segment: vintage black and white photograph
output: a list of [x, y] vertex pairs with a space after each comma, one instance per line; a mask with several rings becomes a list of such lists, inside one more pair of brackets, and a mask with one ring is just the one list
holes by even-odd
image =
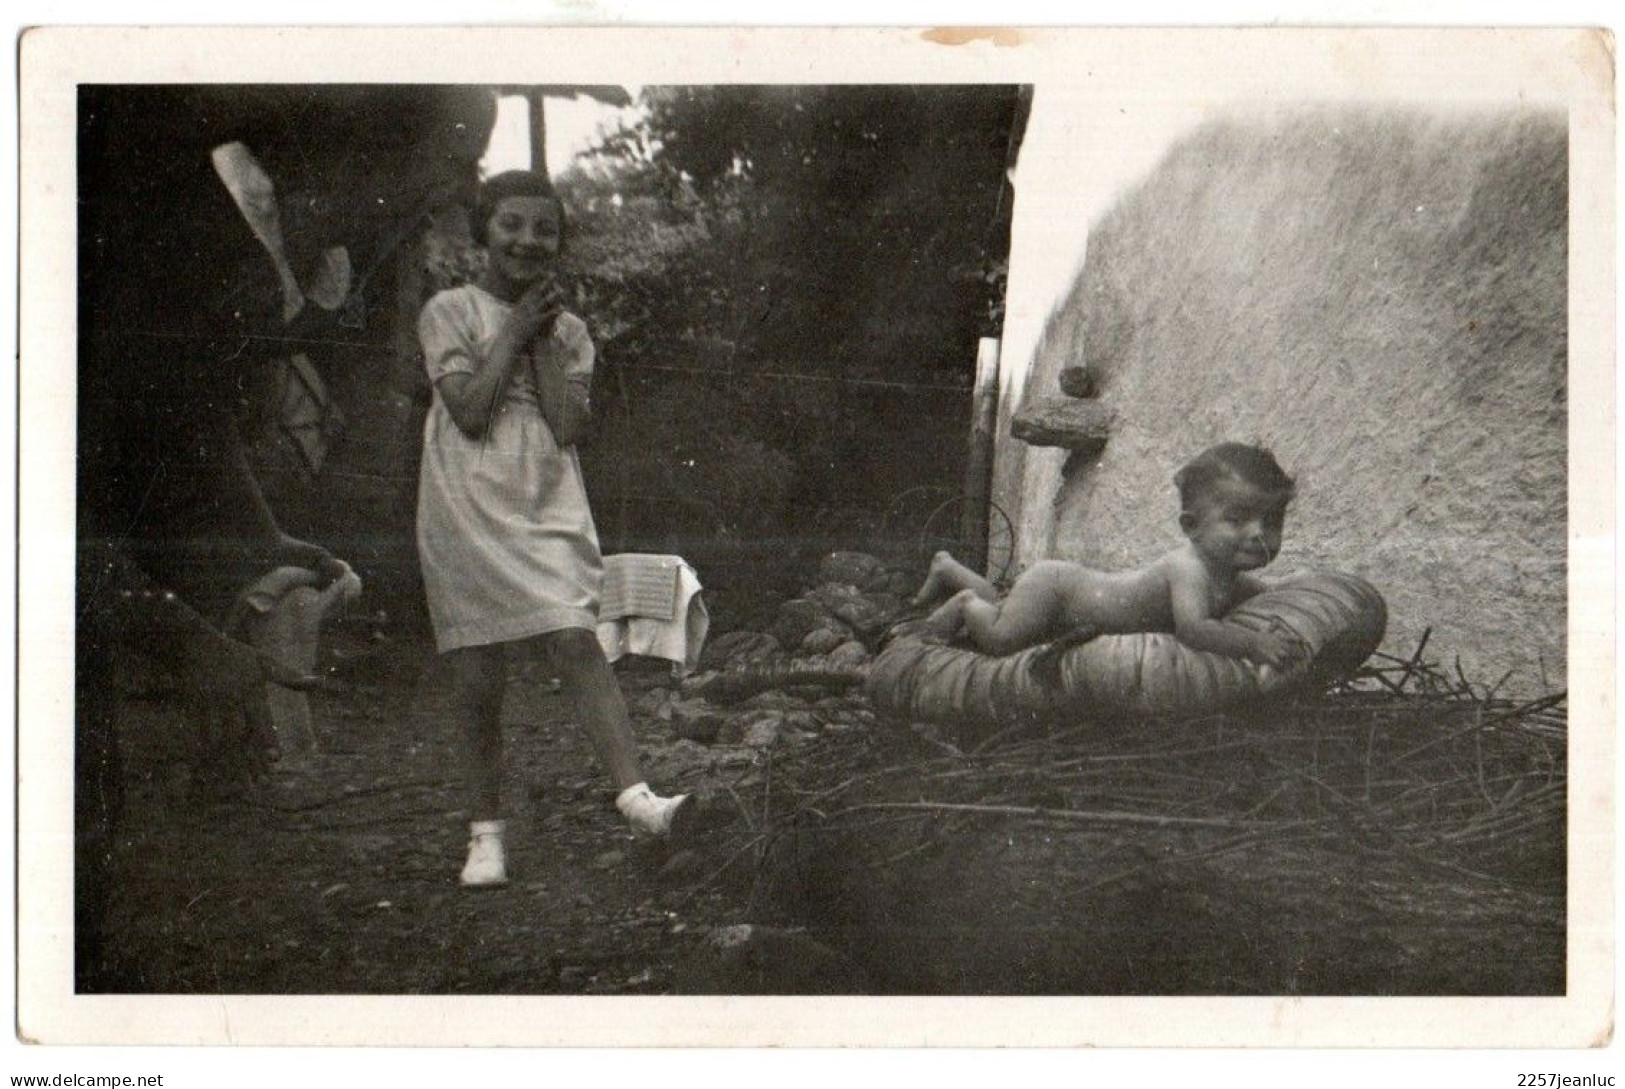
[[[66, 690], [20, 729], [54, 734], [56, 949], [37, 977], [56, 1003], [101, 996], [755, 997], [1547, 999], [1570, 1046], [1608, 1020], [1609, 907], [1578, 888], [1612, 873], [1605, 826], [1575, 822], [1579, 751], [1604, 754], [1612, 700], [1611, 577], [1572, 545], [1612, 546], [1612, 500], [1587, 485], [1598, 408], [1611, 429], [1610, 336], [1575, 330], [1600, 282], [1595, 249], [1577, 274], [1575, 215], [1610, 214], [1612, 56], [1585, 33], [1138, 37], [975, 31], [803, 35], [785, 57], [693, 31], [694, 76], [634, 60], [659, 39], [530, 30], [528, 60], [505, 52], [484, 79], [446, 30], [447, 67], [380, 79], [380, 62], [436, 39], [374, 37], [364, 58], [233, 78], [180, 65], [40, 74], [61, 149], [52, 171], [74, 214], [54, 256], [69, 323], [53, 345], [68, 401], [30, 404], [29, 293], [24, 279], [23, 414], [55, 411], [69, 442], [62, 616]], [[37, 842], [25, 779], [20, 796], [24, 961]], [[1586, 798], [1612, 797], [1611, 757], [1588, 772]], [[120, 1034], [79, 1014], [69, 1041]], [[1153, 57], [1163, 79], [1123, 77], [1131, 57]]]

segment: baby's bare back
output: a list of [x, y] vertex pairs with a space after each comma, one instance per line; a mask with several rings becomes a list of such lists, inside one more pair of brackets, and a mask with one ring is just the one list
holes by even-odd
[[1142, 568], [1122, 571], [1103, 571], [1072, 563], [1059, 563], [1053, 574], [1055, 589], [1061, 599], [1064, 625], [1068, 629], [1092, 625], [1104, 633], [1172, 632], [1175, 628], [1168, 568], [1174, 558], [1170, 555]]

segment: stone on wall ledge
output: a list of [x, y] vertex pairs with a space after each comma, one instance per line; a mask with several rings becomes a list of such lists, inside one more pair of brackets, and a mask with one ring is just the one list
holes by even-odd
[[1098, 402], [1064, 397], [1030, 397], [1012, 420], [1012, 435], [1021, 441], [1037, 446], [1062, 447], [1073, 451], [1092, 454], [1100, 452], [1106, 444], [1115, 414], [1112, 409]]
[[1062, 368], [1058, 377], [1058, 384], [1062, 392], [1071, 398], [1094, 398], [1099, 394], [1094, 374], [1088, 367], [1075, 365]]

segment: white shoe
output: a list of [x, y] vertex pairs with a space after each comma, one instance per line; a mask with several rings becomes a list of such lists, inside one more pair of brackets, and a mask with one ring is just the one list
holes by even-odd
[[619, 793], [616, 802], [617, 808], [638, 831], [657, 836], [664, 836], [670, 833], [676, 820], [689, 801], [689, 795], [680, 795], [668, 798], [657, 795], [650, 789], [647, 783], [639, 783]]
[[470, 824], [469, 854], [460, 876], [460, 885], [471, 888], [494, 888], [507, 884], [505, 854], [502, 839], [506, 822], [499, 821], [475, 821]]

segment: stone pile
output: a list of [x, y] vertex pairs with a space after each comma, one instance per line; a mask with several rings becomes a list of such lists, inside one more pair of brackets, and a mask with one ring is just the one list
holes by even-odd
[[656, 688], [633, 700], [634, 713], [668, 724], [673, 738], [705, 744], [753, 748], [796, 743], [871, 726], [876, 719], [857, 687], [883, 636], [893, 625], [913, 612], [907, 603], [919, 578], [864, 552], [840, 551], [822, 560], [812, 586], [782, 605], [765, 631], [729, 631], [710, 642], [701, 659], [702, 670], [676, 690]]

